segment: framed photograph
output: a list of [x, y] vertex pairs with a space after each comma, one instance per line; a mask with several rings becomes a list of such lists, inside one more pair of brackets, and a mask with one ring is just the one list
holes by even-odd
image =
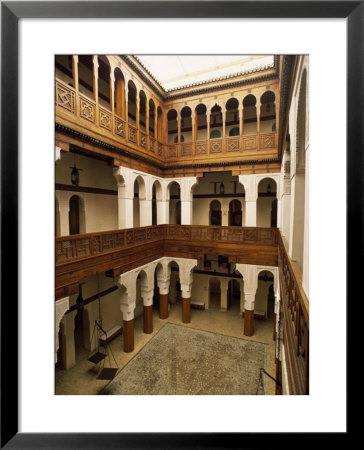
[[[363, 155], [363, 56], [364, 2], [330, 1], [207, 1], [1, 2], [1, 281], [1, 448], [251, 448], [287, 433], [302, 434], [301, 440], [311, 439], [310, 433], [339, 433], [347, 439], [347, 392], [346, 388], [347, 304], [363, 268], [354, 256], [363, 246]], [[58, 325], [66, 311], [76, 330], [73, 338], [82, 341], [87, 332], [82, 311], [92, 306], [95, 315], [100, 297], [116, 291], [102, 279], [95, 296], [80, 281], [56, 284], [53, 262], [61, 255], [69, 258], [69, 248], [98, 253], [97, 246], [117, 245], [118, 239], [131, 249], [143, 240], [142, 234], [119, 237], [117, 230], [149, 227], [156, 242], [159, 226], [164, 240], [170, 224], [180, 235], [170, 234], [170, 242], [205, 241], [210, 225], [215, 246], [255, 239], [254, 245], [266, 245], [284, 225], [281, 218], [283, 203], [273, 201], [283, 184], [279, 181], [284, 153], [299, 146], [299, 131], [290, 142], [288, 129], [296, 129], [289, 115], [275, 100], [285, 91], [287, 103], [304, 110], [300, 85], [291, 81], [305, 79], [305, 63], [309, 68], [306, 130], [310, 137], [309, 206], [310, 244], [302, 252], [310, 252], [310, 265], [303, 277], [310, 300], [310, 355], [308, 351], [308, 317], [294, 301], [302, 292], [278, 294], [290, 306], [282, 312], [296, 324], [295, 355], [287, 350], [286, 368], [269, 374], [276, 396], [261, 397], [220, 391], [175, 395], [166, 391], [148, 393], [100, 391], [87, 391], [81, 374], [75, 370], [71, 388], [59, 368], [73, 364]], [[274, 309], [278, 293], [267, 260], [254, 260], [256, 280], [266, 287], [267, 308], [256, 299], [249, 308], [247, 291], [241, 304], [238, 277], [250, 279], [238, 254], [210, 255], [208, 250], [185, 254], [201, 263], [199, 278], [216, 266], [214, 257], [224, 257], [225, 272], [201, 290], [209, 294], [206, 303], [198, 301], [176, 265], [167, 260], [168, 279], [173, 281], [183, 324], [189, 323], [190, 314], [204, 314], [217, 298], [222, 310], [237, 306], [247, 343], [252, 341], [253, 327], [263, 327], [267, 317], [274, 313], [275, 333], [280, 334], [280, 310]], [[88, 323], [98, 337], [87, 357], [98, 357], [113, 339], [123, 341], [125, 353], [134, 351], [134, 317], [126, 301], [121, 308], [103, 322]], [[195, 62], [191, 70], [182, 55], [251, 55], [241, 63], [247, 76], [262, 73], [258, 93], [242, 78], [234, 60], [215, 60], [214, 75], [203, 79], [204, 68]], [[173, 179], [204, 178], [212, 193], [198, 190], [199, 201], [215, 201], [214, 208], [188, 206], [185, 184], [173, 188]], [[145, 334], [151, 326], [143, 272], [135, 275]], [[106, 199], [92, 225], [86, 223], [83, 195]], [[159, 319], [168, 312], [168, 289], [163, 290], [162, 268], [158, 278], [159, 293], [148, 291], [158, 308]], [[168, 79], [156, 74], [162, 65], [157, 56], [179, 57], [184, 74], [170, 70]], [[163, 211], [158, 186], [164, 176], [170, 181], [166, 191], [176, 214]], [[151, 160], [154, 187], [148, 203], [142, 176]], [[238, 151], [246, 155], [261, 151], [260, 163], [243, 156], [245, 170], [230, 161]], [[124, 196], [124, 185], [130, 169], [136, 173], [132, 196]], [[115, 282], [124, 273], [108, 265], [103, 259], [104, 275]], [[126, 206], [125, 198], [131, 201], [124, 217], [108, 215], [114, 204]], [[57, 320], [53, 302], [73, 298]], [[255, 210], [247, 191], [252, 175], [256, 181]], [[229, 275], [233, 264], [233, 283], [226, 285], [227, 299], [223, 305], [223, 278]], [[169, 91], [177, 93], [158, 107], [158, 94]], [[135, 149], [135, 165], [117, 172], [117, 168], [129, 163], [130, 149]], [[102, 184], [103, 171], [115, 175], [114, 185]], [[280, 74], [277, 92], [270, 79], [270, 70]], [[96, 182], [79, 182], [90, 168]], [[286, 271], [294, 272], [291, 260], [280, 256]], [[259, 200], [267, 211], [267, 224], [259, 215]], [[207, 223], [191, 220], [204, 209]], [[334, 382], [327, 372], [333, 363], [338, 367]], [[78, 270], [76, 264], [61, 275], [70, 278]], [[188, 105], [188, 88], [200, 89]], [[266, 55], [272, 55], [272, 63], [257, 63]], [[229, 210], [229, 189], [237, 198]], [[97, 220], [106, 222], [97, 238]], [[301, 378], [292, 384], [292, 371], [297, 371]], [[124, 295], [125, 280], [121, 281], [117, 291]], [[92, 249], [87, 247], [88, 232], [92, 234]], [[230, 174], [220, 177], [219, 164]], [[204, 151], [211, 157], [205, 168]], [[57, 192], [54, 218], [54, 186]], [[133, 271], [133, 253], [128, 264]], [[81, 252], [74, 261], [83, 262]], [[174, 118], [173, 100], [178, 106]], [[228, 98], [220, 99], [228, 88]], [[117, 149], [115, 135], [121, 143]]]

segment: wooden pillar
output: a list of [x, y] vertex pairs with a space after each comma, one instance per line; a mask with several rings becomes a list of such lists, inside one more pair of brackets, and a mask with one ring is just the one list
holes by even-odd
[[149, 334], [153, 332], [153, 314], [152, 305], [148, 306], [145, 306], [144, 304], [144, 316], [143, 329], [144, 333]]
[[244, 314], [244, 335], [248, 336], [252, 336], [254, 333], [254, 310], [249, 310], [245, 309]]
[[242, 103], [239, 102], [239, 133], [240, 135], [244, 134], [244, 129], [243, 112], [243, 108]]
[[177, 115], [177, 119], [178, 135], [178, 143], [182, 142], [181, 141], [181, 122], [180, 115]]
[[[128, 116], [128, 98], [128, 86], [126, 83], [125, 88], [125, 120], [128, 124], [129, 121]], [[128, 133], [128, 130], [125, 132]], [[128, 137], [128, 134], [127, 135]]]
[[146, 117], [145, 123], [146, 133], [149, 137], [149, 100], [150, 99], [146, 98], [146, 104], [145, 119]]
[[78, 55], [73, 55], [72, 58], [72, 62], [73, 80], [73, 86], [76, 91], [80, 90], [79, 89], [79, 85], [78, 66]]
[[222, 110], [222, 120], [223, 128], [222, 137], [225, 138], [226, 132], [226, 110]]
[[128, 321], [123, 320], [123, 332], [124, 348], [124, 352], [129, 353], [133, 351], [134, 349], [134, 319], [132, 319]]
[[136, 110], [135, 116], [136, 116], [136, 127], [139, 131], [139, 116], [140, 102], [140, 98], [136, 90], [135, 102]]
[[97, 55], [94, 55], [93, 58], [93, 88], [94, 100], [97, 104], [98, 102], [98, 59]]
[[163, 319], [167, 319], [168, 317], [168, 294], [159, 294], [159, 318]]
[[182, 322], [185, 323], [190, 323], [191, 319], [190, 318], [190, 309], [191, 311], [190, 302], [190, 298], [186, 298], [182, 297]]
[[111, 70], [111, 66], [110, 69], [110, 82], [109, 80], [110, 86], [110, 108], [113, 115], [115, 112], [115, 101], [114, 82], [114, 75]]

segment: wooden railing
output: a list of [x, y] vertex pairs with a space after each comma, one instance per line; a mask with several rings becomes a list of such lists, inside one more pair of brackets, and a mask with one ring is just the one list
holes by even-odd
[[163, 240], [164, 236], [164, 225], [153, 226], [137, 228], [117, 230], [102, 232], [65, 236], [56, 238], [56, 265], [73, 260], [87, 258], [109, 252], [114, 251], [133, 246], [158, 240]]
[[55, 99], [56, 107], [60, 111], [73, 115], [85, 121], [85, 125], [90, 124], [102, 128], [103, 133], [119, 140], [123, 143], [137, 146], [154, 154], [162, 158], [163, 156], [163, 145], [158, 141], [133, 125], [127, 122], [106, 108], [97, 104], [94, 100], [79, 92], [62, 81], [56, 78], [55, 87]]
[[154, 226], [109, 231], [66, 236], [56, 238], [56, 264], [76, 259], [89, 257], [135, 245], [152, 241], [165, 239], [167, 240], [180, 239], [188, 241], [219, 242], [225, 242], [241, 244], [250, 244], [277, 245], [277, 229], [273, 228], [241, 227], [223, 227], [188, 225], [158, 225]]
[[220, 154], [224, 154], [245, 153], [277, 149], [277, 132], [269, 132], [267, 133], [261, 133], [221, 138], [217, 138], [206, 140], [188, 142], [173, 144], [168, 144], [166, 147], [165, 157], [168, 159], [172, 159], [184, 157], [200, 157], [210, 155], [218, 156]]
[[216, 226], [184, 225], [165, 225], [165, 239], [183, 239], [187, 241], [199, 241], [222, 242], [227, 242], [241, 244], [254, 244], [277, 245], [277, 228], [241, 227]]
[[55, 85], [55, 104], [59, 114], [66, 113], [81, 119], [86, 127], [95, 126], [102, 129], [102, 133], [117, 140], [124, 144], [134, 146], [166, 160], [176, 161], [180, 158], [196, 158], [200, 161], [203, 157], [211, 155], [217, 157], [221, 155], [230, 156], [263, 152], [272, 156], [277, 149], [278, 144], [276, 132], [259, 133], [189, 142], [173, 144], [163, 144], [150, 135], [120, 117], [106, 108], [98, 104], [92, 99], [60, 80], [56, 78]]
[[285, 243], [280, 233], [278, 235], [278, 260], [280, 287], [283, 310], [283, 326], [284, 340], [286, 351], [286, 358], [290, 388], [290, 392], [295, 395], [309, 394], [309, 303], [306, 295], [302, 288], [301, 275], [299, 268], [294, 265], [289, 257]]

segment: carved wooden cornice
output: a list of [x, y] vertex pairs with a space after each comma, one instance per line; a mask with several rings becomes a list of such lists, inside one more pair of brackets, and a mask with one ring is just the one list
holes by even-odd
[[162, 164], [125, 149], [117, 147], [78, 131], [56, 122], [55, 126], [57, 131], [76, 138], [81, 141], [90, 143], [94, 145], [114, 152], [118, 154], [144, 163], [157, 168], [162, 171], [170, 170], [197, 169], [205, 168], [205, 169], [234, 166], [255, 165], [259, 165], [273, 163], [280, 163], [280, 159], [276, 158], [254, 159], [245, 160], [223, 161], [214, 163], [210, 162], [186, 164]]

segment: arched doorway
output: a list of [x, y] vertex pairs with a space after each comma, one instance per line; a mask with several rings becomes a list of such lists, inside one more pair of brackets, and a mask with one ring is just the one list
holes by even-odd
[[277, 226], [277, 190], [276, 183], [273, 179], [269, 178], [263, 178], [259, 183], [258, 187], [257, 210], [257, 223], [256, 221], [258, 227], [270, 227]]
[[180, 187], [178, 183], [177, 182], [173, 182], [168, 186], [167, 193], [169, 190], [169, 223], [172, 224], [181, 224], [181, 206], [180, 191]]
[[85, 308], [84, 310], [79, 312], [75, 315], [74, 324], [75, 326], [74, 331], [75, 353], [76, 364], [82, 360], [86, 359], [89, 351], [90, 345], [90, 329], [89, 316], [88, 312]]
[[244, 98], [243, 103], [243, 122], [244, 134], [257, 134], [257, 112], [256, 103], [257, 101], [254, 95], [250, 94]]
[[145, 217], [141, 215], [146, 213], [142, 211], [141, 204], [141, 200], [145, 200], [145, 184], [143, 178], [139, 175], [135, 180], [134, 184], [134, 188], [133, 211], [133, 226], [138, 227], [143, 226], [144, 221]]
[[115, 82], [115, 86], [114, 103], [115, 113], [121, 118], [125, 120], [125, 80], [123, 75], [120, 69], [116, 68], [114, 72]]
[[275, 94], [271, 91], [267, 91], [261, 96], [260, 103], [261, 101], [260, 116], [260, 132], [265, 133], [276, 131], [276, 115], [275, 98]]
[[256, 316], [259, 316], [267, 318], [273, 318], [274, 312], [274, 275], [268, 270], [264, 270], [258, 273], [258, 282], [257, 289], [255, 297], [255, 306], [254, 308]]
[[111, 85], [110, 70], [111, 72], [110, 64], [106, 56], [98, 56], [98, 101], [99, 105], [111, 111], [112, 106], [110, 93], [111, 91]]
[[181, 135], [183, 134], [184, 138], [184, 142], [191, 142], [192, 140], [192, 113], [191, 109], [187, 106], [185, 106], [181, 111]]
[[242, 226], [242, 206], [240, 201], [236, 199], [233, 199], [229, 204], [229, 226]]
[[235, 309], [239, 315], [240, 311], [240, 307], [241, 295], [240, 283], [238, 280], [232, 279], [234, 280], [229, 280], [228, 286], [227, 303], [227, 309], [231, 309], [235, 311]]
[[177, 115], [177, 111], [173, 109], [172, 109], [168, 111], [167, 115], [167, 119], [168, 139], [168, 143], [171, 143], [178, 142], [178, 130]]
[[207, 110], [206, 106], [204, 104], [200, 104], [196, 106], [195, 111], [195, 125], [196, 135], [195, 140], [203, 140], [207, 139], [207, 118], [206, 114]]
[[215, 226], [221, 226], [222, 222], [221, 207], [221, 203], [217, 200], [213, 200], [210, 204], [210, 225]]
[[209, 300], [208, 309], [219, 310], [221, 309], [221, 284], [219, 279], [215, 277], [213, 277], [209, 279]]
[[221, 137], [222, 133], [223, 124], [222, 117], [222, 110], [220, 106], [216, 104], [211, 108], [210, 119], [210, 139], [219, 138]]
[[229, 136], [236, 136], [240, 134], [239, 125], [239, 103], [237, 99], [235, 98], [230, 98], [226, 103], [226, 118], [225, 122], [226, 132]]
[[69, 205], [69, 235], [81, 234], [86, 232], [85, 227], [85, 218], [84, 205], [82, 200], [79, 196], [75, 195], [70, 198]]

